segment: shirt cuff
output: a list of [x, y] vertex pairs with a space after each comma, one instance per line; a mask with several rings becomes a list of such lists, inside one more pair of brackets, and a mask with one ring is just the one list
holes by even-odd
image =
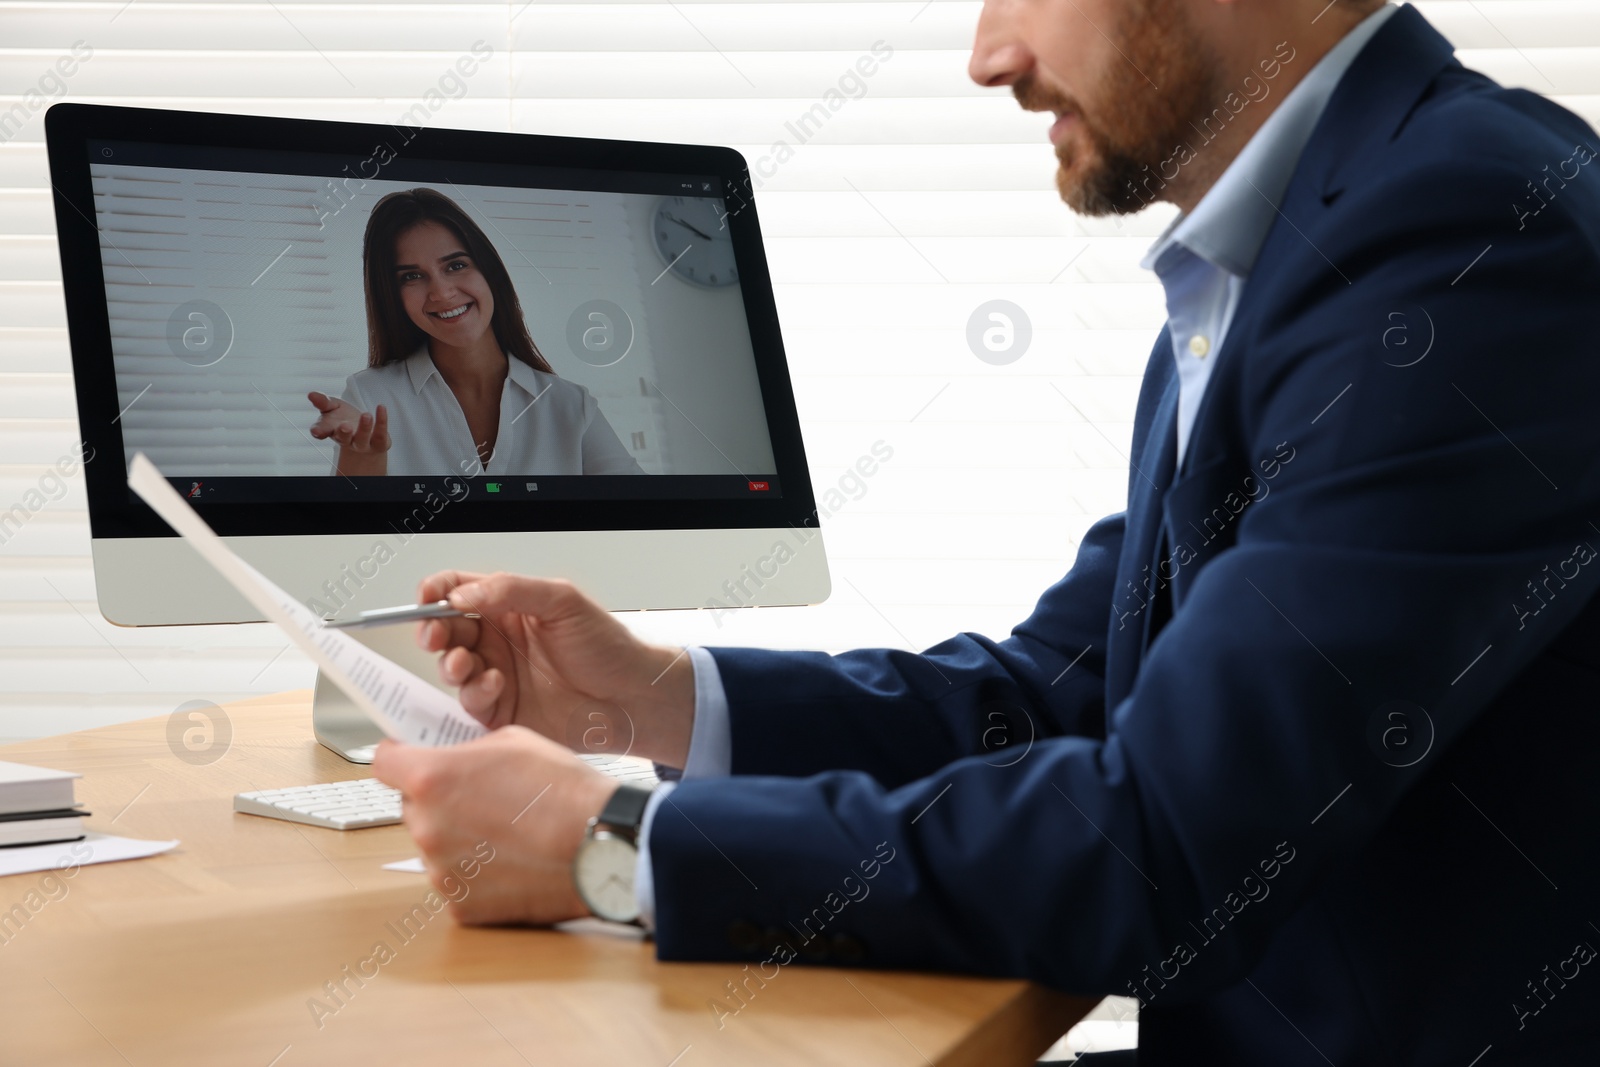
[[719, 777], [731, 774], [731, 723], [727, 698], [714, 657], [703, 647], [691, 647], [688, 651], [694, 671], [695, 687], [695, 710], [688, 753], [683, 770], [682, 778]]
[[[689, 750], [680, 779], [726, 776], [731, 773], [731, 724], [727, 699], [714, 658], [705, 648], [691, 647], [688, 652], [694, 672], [695, 686], [695, 708]], [[641, 922], [652, 934], [655, 929], [655, 900], [649, 842], [649, 834], [656, 811], [677, 784], [677, 780], [663, 780], [649, 799], [640, 826], [635, 877], [635, 891]]]
[[635, 875], [635, 891], [640, 923], [653, 934], [655, 930], [655, 903], [651, 859], [648, 844], [648, 837], [656, 811], [678, 783], [671, 781], [663, 781], [657, 786], [648, 800], [640, 826]]

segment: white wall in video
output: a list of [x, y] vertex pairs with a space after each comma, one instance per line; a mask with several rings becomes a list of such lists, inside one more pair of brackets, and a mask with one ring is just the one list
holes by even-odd
[[[410, 475], [464, 473], [487, 457], [489, 473], [771, 474], [774, 464], [739, 287], [715, 199], [384, 180], [334, 184], [324, 177], [120, 166], [107, 161], [92, 168], [106, 282], [122, 432], [127, 452], [144, 451], [171, 476]], [[477, 387], [485, 351], [505, 351], [513, 370], [497, 405]]]

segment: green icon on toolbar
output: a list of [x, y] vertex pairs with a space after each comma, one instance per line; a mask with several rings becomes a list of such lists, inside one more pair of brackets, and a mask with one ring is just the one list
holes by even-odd
[[486, 490], [490, 493], [497, 493], [501, 491], [502, 483], [494, 482], [486, 483]]

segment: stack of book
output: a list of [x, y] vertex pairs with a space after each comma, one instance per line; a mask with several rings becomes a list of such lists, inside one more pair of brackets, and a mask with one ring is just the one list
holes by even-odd
[[0, 848], [74, 841], [84, 838], [83, 818], [89, 814], [78, 806], [75, 800], [75, 781], [79, 774], [0, 761]]

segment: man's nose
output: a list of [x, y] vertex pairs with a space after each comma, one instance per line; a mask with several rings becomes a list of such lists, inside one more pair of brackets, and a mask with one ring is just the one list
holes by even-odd
[[1011, 85], [1033, 68], [1034, 62], [1033, 54], [1020, 39], [1015, 26], [1006, 11], [1015, 6], [1008, 0], [986, 0], [980, 15], [969, 65], [969, 75], [974, 82], [985, 87]]

